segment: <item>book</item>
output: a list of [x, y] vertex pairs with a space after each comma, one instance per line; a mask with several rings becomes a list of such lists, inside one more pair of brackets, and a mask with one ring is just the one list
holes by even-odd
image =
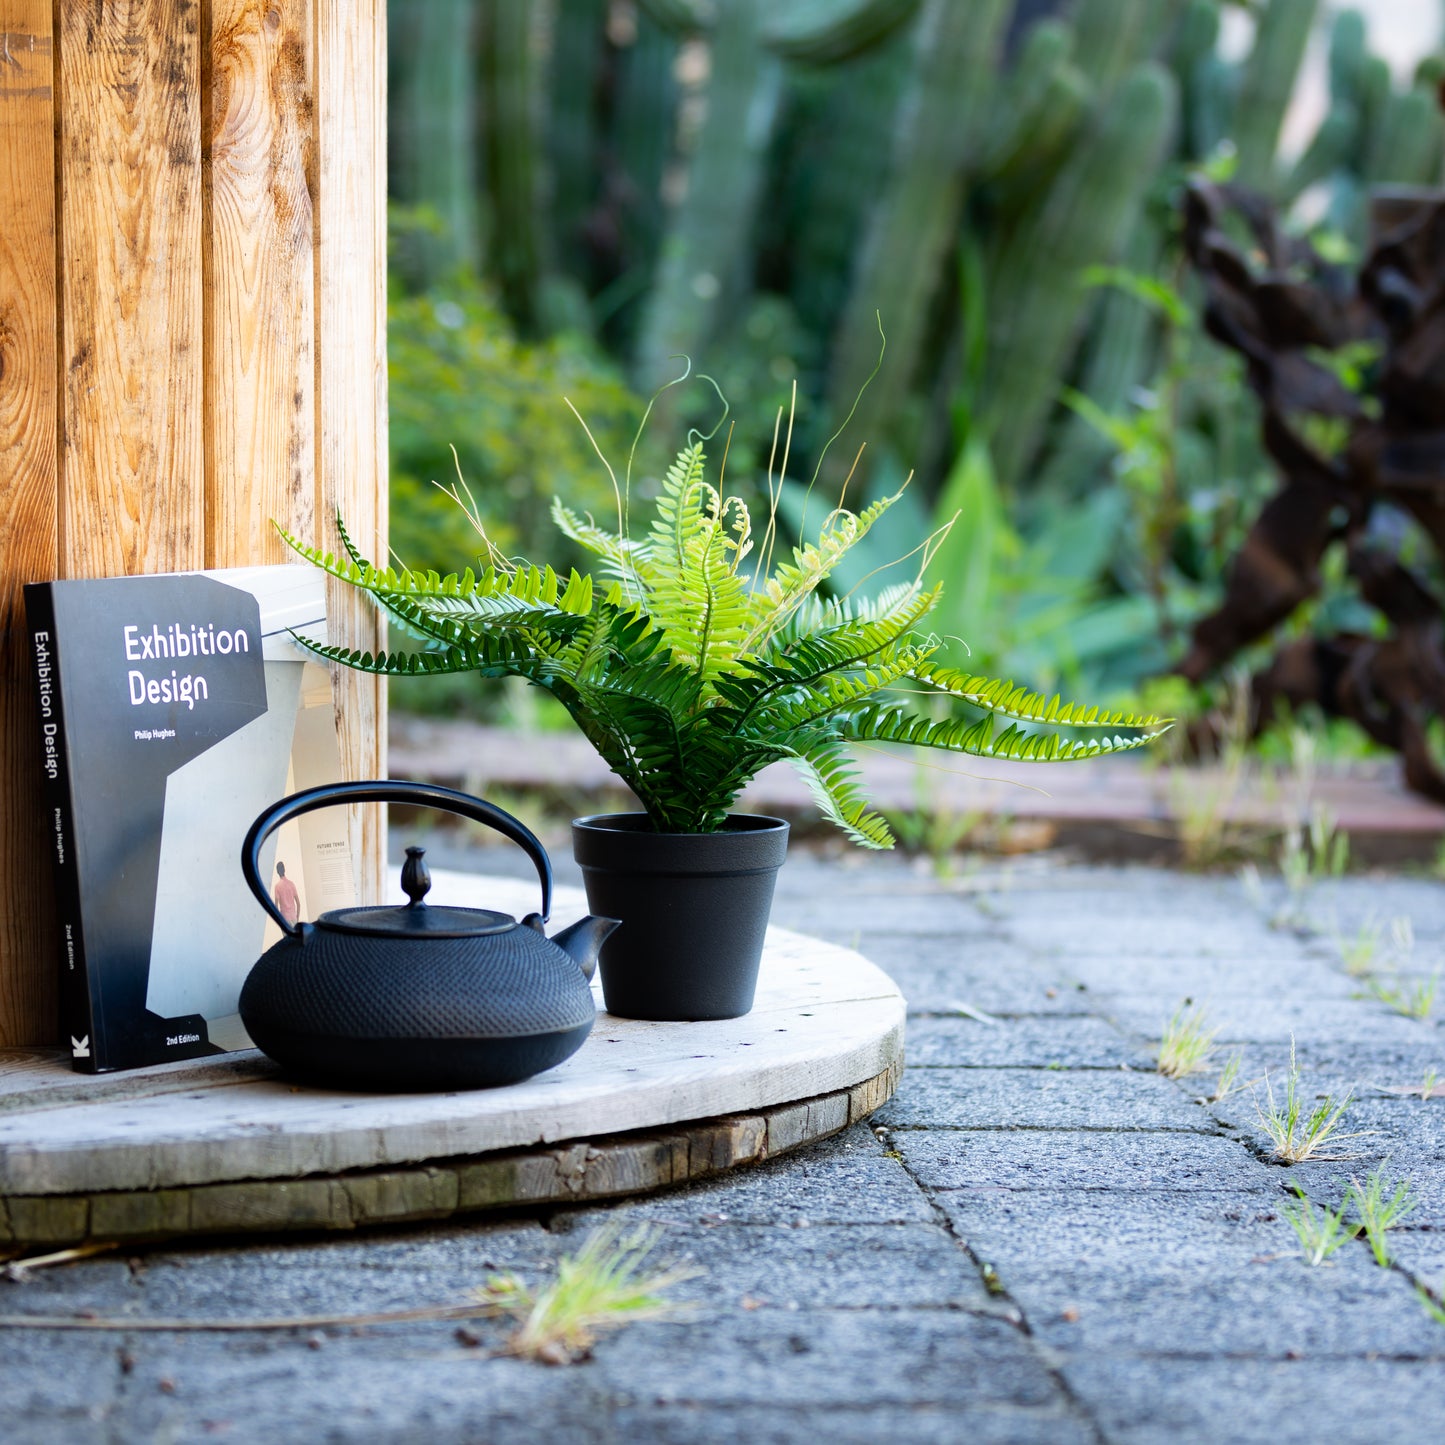
[[[41, 751], [59, 916], [62, 1033], [78, 1071], [104, 1072], [251, 1047], [236, 1013], [241, 983], [261, 953], [282, 935], [243, 881], [241, 841], [261, 810], [292, 791], [341, 779], [341, 761], [329, 672], [291, 639], [293, 628], [321, 641], [325, 630], [324, 577], [300, 565], [28, 584], [25, 601], [41, 726]], [[345, 810], [337, 807], [293, 819], [269, 841], [260, 863], [283, 915], [307, 918], [357, 901]]]

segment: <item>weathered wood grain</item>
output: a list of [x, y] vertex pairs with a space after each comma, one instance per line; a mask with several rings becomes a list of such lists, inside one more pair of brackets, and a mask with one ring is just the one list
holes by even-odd
[[[755, 1146], [764, 1155], [845, 1125], [883, 1100], [851, 1092], [888, 1071], [901, 1058], [904, 1003], [891, 979], [853, 951], [776, 929], [768, 935], [755, 1008], [743, 1019], [682, 1024], [620, 1019], [602, 1012], [584, 1048], [561, 1066], [507, 1088], [444, 1094], [367, 1095], [291, 1085], [259, 1056], [231, 1056], [212, 1065], [135, 1071], [117, 1079], [114, 1095], [95, 1092], [92, 1079], [69, 1084], [62, 1063], [32, 1057], [0, 1079], [0, 1196], [166, 1188], [403, 1167], [455, 1156], [551, 1144], [723, 1115], [777, 1111]], [[454, 903], [512, 907], [530, 888], [515, 882], [438, 874], [434, 892]], [[578, 910], [580, 900], [570, 890], [558, 902], [559, 922]], [[797, 1103], [833, 1095], [827, 1105]]]
[[[323, 545], [341, 550], [331, 522], [340, 511], [357, 543], [374, 559], [386, 560], [386, 467], [387, 449], [385, 311], [385, 143], [386, 33], [384, 0], [315, 0], [317, 180], [316, 310], [318, 418], [316, 460], [317, 508]], [[382, 679], [339, 669], [334, 676], [345, 775], [353, 778], [386, 777], [386, 697]], [[381, 636], [375, 611], [350, 588], [334, 583], [328, 596], [332, 641], [376, 650]], [[385, 817], [373, 806], [352, 817], [353, 857], [360, 859], [362, 894], [370, 900], [380, 896], [385, 848]]]
[[313, 36], [310, 0], [212, 0], [206, 41], [205, 206], [206, 566], [224, 567], [290, 560], [271, 520], [306, 538], [316, 534], [315, 335], [313, 228], [314, 93], [311, 60]]
[[[409, 1168], [379, 1169], [335, 1176], [53, 1196], [0, 1196], [0, 1249], [7, 1253], [93, 1241], [129, 1243], [188, 1235], [352, 1229], [545, 1203], [576, 1204], [654, 1191], [691, 1182], [786, 1153], [837, 1132], [850, 1121], [850, 1092], [836, 1092], [777, 1109], [684, 1123], [672, 1128], [605, 1136], [558, 1147], [508, 1151], [480, 1158], [451, 1158]], [[884, 1103], [896, 1086], [898, 1070], [891, 1069], [855, 1087]]]
[[198, 567], [204, 563], [203, 363], [201, 245], [200, 6], [164, 0], [60, 0], [56, 41], [62, 103], [59, 121], [60, 266], [64, 377], [61, 470], [61, 576], [126, 575]]
[[[49, 1043], [55, 1035], [48, 857], [38, 842], [29, 663], [13, 636], [19, 581], [281, 561], [270, 518], [334, 547], [329, 518], [342, 511], [365, 543], [385, 555], [385, 0], [0, 0], [0, 921], [0, 1045]], [[348, 776], [384, 776], [385, 701], [378, 679], [338, 675], [338, 722]], [[354, 846], [369, 893], [379, 886], [386, 823], [376, 808], [356, 821]], [[354, 597], [336, 596], [337, 635], [375, 647], [376, 623]]]
[[0, 1047], [56, 1037], [56, 965], [49, 851], [42, 823], [39, 738], [21, 593], [22, 583], [54, 576], [57, 559], [56, 427], [56, 260], [53, 167], [53, 55], [50, 0], [0, 0]]

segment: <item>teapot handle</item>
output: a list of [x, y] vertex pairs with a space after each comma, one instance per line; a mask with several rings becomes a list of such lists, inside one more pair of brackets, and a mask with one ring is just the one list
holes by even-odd
[[347, 782], [323, 785], [292, 794], [261, 813], [252, 824], [242, 844], [241, 865], [246, 882], [267, 913], [288, 935], [300, 935], [302, 925], [288, 923], [260, 877], [260, 855], [267, 838], [284, 823], [303, 814], [333, 805], [369, 802], [399, 802], [437, 808], [489, 826], [523, 848], [536, 866], [542, 891], [541, 922], [549, 919], [553, 880], [550, 860], [542, 844], [523, 823], [497, 806], [466, 793], [433, 784], [399, 780]]

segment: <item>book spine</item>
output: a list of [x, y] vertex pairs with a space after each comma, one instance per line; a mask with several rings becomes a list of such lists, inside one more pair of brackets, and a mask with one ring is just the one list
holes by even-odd
[[24, 591], [40, 717], [41, 745], [40, 763], [46, 782], [46, 824], [54, 870], [61, 971], [59, 994], [63, 1040], [70, 1050], [75, 1070], [96, 1073], [103, 1067], [84, 948], [74, 810], [69, 773], [67, 739], [53, 600], [49, 584], [30, 584]]

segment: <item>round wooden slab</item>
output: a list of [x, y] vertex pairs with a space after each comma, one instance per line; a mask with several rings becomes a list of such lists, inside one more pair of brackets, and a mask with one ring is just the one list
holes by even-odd
[[[195, 1234], [355, 1227], [521, 1204], [599, 1199], [670, 1185], [763, 1159], [835, 1132], [879, 1107], [892, 1094], [901, 1066], [905, 1004], [890, 978], [851, 950], [770, 929], [754, 1011], [740, 1020], [681, 1024], [618, 1019], [602, 1012], [584, 1048], [555, 1070], [507, 1088], [445, 1094], [379, 1095], [334, 1092], [292, 1083], [254, 1051], [98, 1077], [74, 1074], [60, 1051], [0, 1052], [0, 1249]], [[438, 902], [497, 908], [518, 916], [537, 907], [537, 885], [438, 872], [433, 894]], [[553, 925], [561, 926], [584, 910], [580, 892], [559, 889]]]

